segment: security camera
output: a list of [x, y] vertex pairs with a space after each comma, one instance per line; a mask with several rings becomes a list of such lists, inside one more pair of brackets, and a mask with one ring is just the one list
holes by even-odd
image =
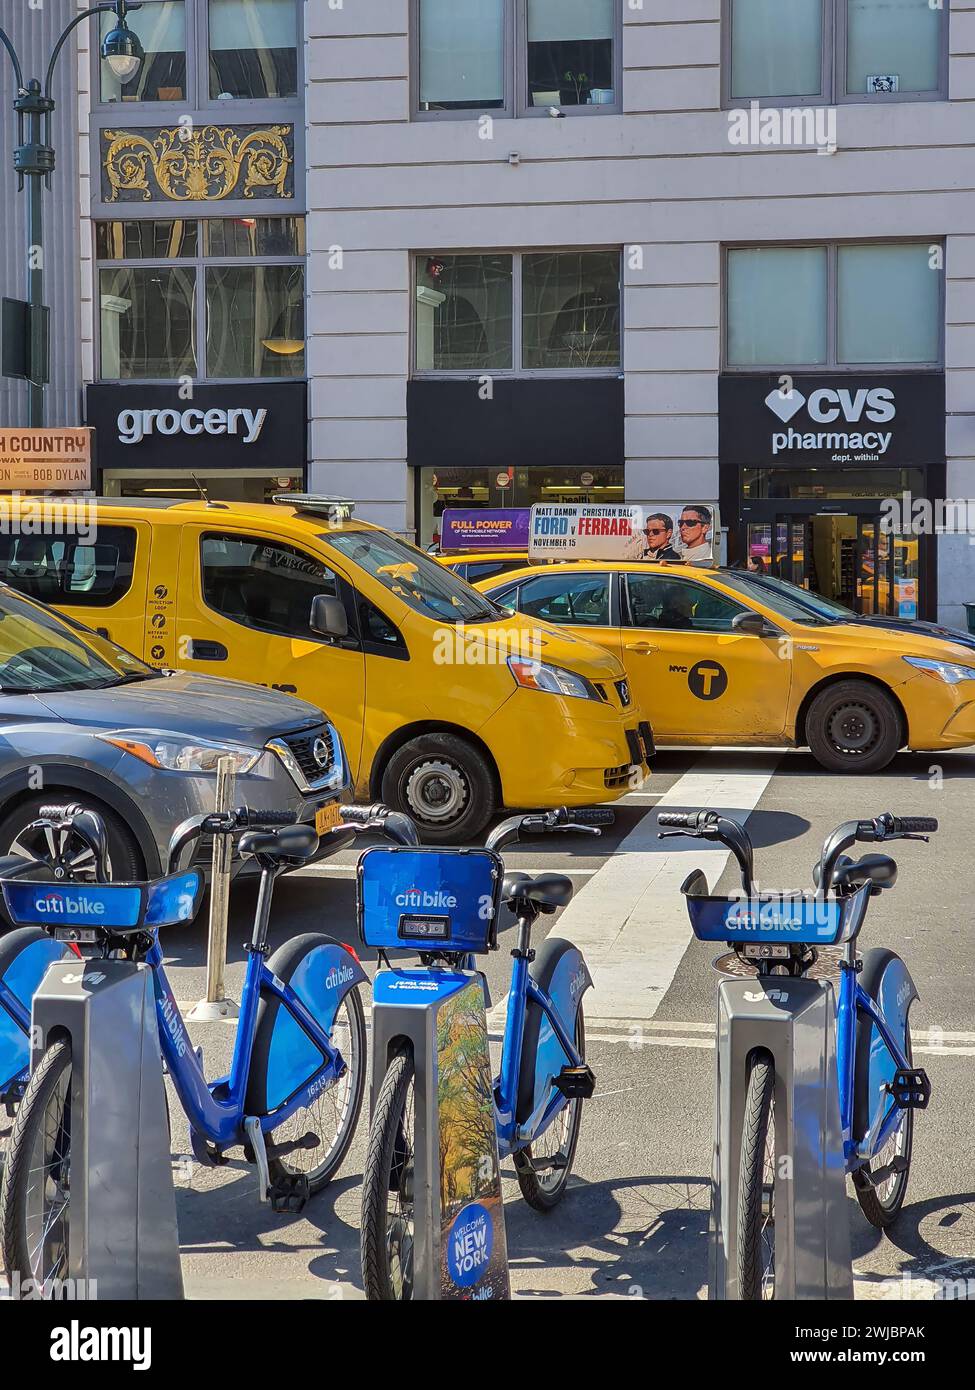
[[555, 106], [550, 106], [548, 109], [549, 116], [555, 118], [565, 118], [565, 112]]

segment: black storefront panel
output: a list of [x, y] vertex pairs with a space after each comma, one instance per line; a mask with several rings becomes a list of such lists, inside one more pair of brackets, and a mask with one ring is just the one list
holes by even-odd
[[86, 423], [94, 428], [95, 464], [101, 475], [106, 471], [153, 470], [170, 473], [267, 469], [268, 475], [283, 470], [305, 470], [307, 436], [307, 383], [290, 381], [260, 384], [194, 386], [188, 399], [177, 386], [143, 385], [91, 385], [86, 390]]

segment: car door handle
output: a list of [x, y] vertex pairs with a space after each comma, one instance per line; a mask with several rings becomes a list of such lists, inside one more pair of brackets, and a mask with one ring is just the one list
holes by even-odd
[[189, 646], [189, 656], [191, 660], [212, 661], [222, 661], [227, 660], [228, 656], [227, 648], [219, 642], [196, 639], [191, 639]]
[[639, 654], [651, 654], [657, 651], [657, 647], [647, 642], [638, 642], [634, 643], [626, 644], [626, 650]]

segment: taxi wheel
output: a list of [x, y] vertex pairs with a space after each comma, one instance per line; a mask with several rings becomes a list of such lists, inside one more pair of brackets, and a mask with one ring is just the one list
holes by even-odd
[[434, 733], [411, 740], [392, 755], [383, 773], [381, 788], [383, 801], [393, 809], [404, 812], [415, 820], [423, 840], [432, 843], [459, 843], [475, 838], [495, 813], [497, 802], [495, 779], [486, 758], [471, 744], [450, 734]]
[[865, 773], [880, 770], [889, 764], [903, 742], [899, 712], [891, 697], [874, 685], [858, 681], [843, 681], [827, 687], [816, 696], [809, 708], [806, 719], [806, 739], [817, 761], [829, 770], [861, 772]]

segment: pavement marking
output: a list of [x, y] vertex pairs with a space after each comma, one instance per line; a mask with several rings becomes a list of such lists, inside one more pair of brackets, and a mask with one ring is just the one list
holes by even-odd
[[[726, 848], [683, 840], [681, 850], [669, 851], [658, 842], [656, 814], [644, 815], [556, 921], [555, 935], [573, 942], [583, 952], [596, 988], [591, 1002], [601, 1018], [650, 1021], [671, 984], [692, 935], [679, 887], [692, 868], [701, 867], [713, 886], [731, 858]], [[745, 820], [758, 804], [777, 768], [778, 757], [759, 758], [746, 772], [730, 769], [708, 752], [659, 797], [655, 810], [706, 807]], [[496, 1025], [503, 1019], [504, 999], [489, 1014], [489, 1024]]]
[[[354, 875], [357, 871], [357, 865], [348, 865], [333, 864], [329, 865], [311, 866], [293, 871], [288, 877], [327, 877], [337, 874]], [[506, 866], [507, 872], [526, 872], [532, 874], [553, 871], [552, 862], [544, 864], [519, 866]], [[559, 867], [556, 871], [569, 877], [592, 877], [599, 871], [594, 868], [563, 868]]]

